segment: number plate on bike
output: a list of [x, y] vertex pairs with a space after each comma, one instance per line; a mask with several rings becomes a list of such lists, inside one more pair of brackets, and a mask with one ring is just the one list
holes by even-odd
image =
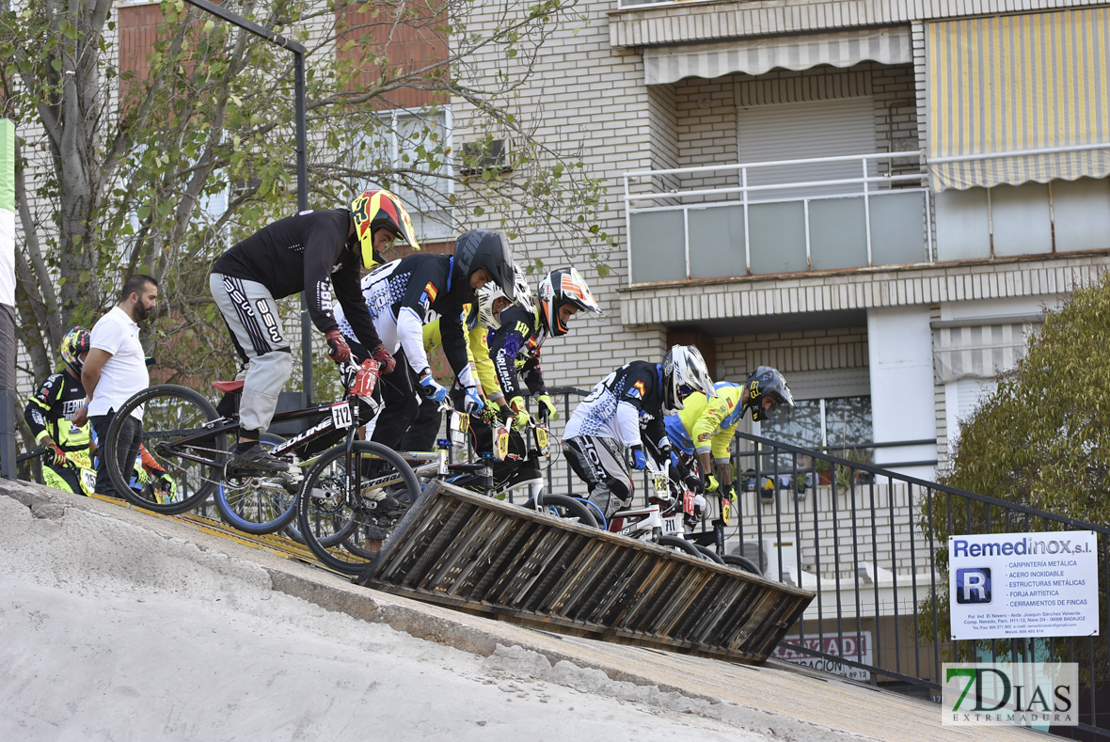
[[450, 417], [450, 426], [452, 431], [464, 434], [469, 430], [469, 418], [467, 415], [456, 412], [451, 412]]
[[548, 445], [548, 434], [547, 429], [541, 426], [537, 426], [535, 429], [536, 443], [540, 453], [546, 456]]
[[499, 426], [494, 429], [494, 455], [497, 460], [504, 460], [508, 453], [510, 436], [508, 429], [503, 426]]
[[680, 531], [678, 516], [670, 516], [662, 519], [662, 531], [664, 535], [671, 535], [678, 534]]
[[333, 426], [337, 429], [344, 429], [349, 428], [352, 424], [352, 414], [349, 402], [343, 401], [332, 405], [330, 408]]

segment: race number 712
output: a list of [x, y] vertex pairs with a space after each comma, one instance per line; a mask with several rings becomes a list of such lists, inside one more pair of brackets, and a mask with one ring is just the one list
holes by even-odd
[[352, 414], [349, 402], [345, 401], [330, 406], [333, 426], [337, 429], [344, 429], [349, 428], [352, 424]]

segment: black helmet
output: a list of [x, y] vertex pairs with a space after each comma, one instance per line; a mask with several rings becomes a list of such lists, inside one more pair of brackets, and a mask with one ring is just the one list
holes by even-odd
[[713, 397], [717, 396], [715, 388], [703, 358], [696, 346], [674, 345], [665, 356], [662, 365], [662, 382], [663, 410], [665, 414], [671, 414], [684, 409], [683, 398], [697, 390]]
[[794, 400], [783, 376], [777, 369], [767, 366], [760, 366], [748, 378], [745, 384], [749, 397], [746, 407], [751, 410], [752, 421], [759, 421], [764, 417], [762, 404], [763, 396], [769, 394], [778, 402], [794, 406]]
[[511, 248], [502, 233], [481, 229], [464, 232], [457, 240], [454, 252], [455, 266], [467, 283], [468, 291], [470, 277], [479, 269], [485, 269], [509, 301], [516, 301], [514, 288], [515, 278]]

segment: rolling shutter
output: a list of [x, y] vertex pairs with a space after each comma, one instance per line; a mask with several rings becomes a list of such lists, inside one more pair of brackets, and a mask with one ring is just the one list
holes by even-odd
[[[869, 95], [839, 99], [742, 107], [738, 111], [738, 153], [740, 163], [761, 162], [875, 153], [876, 142], [874, 101]], [[859, 161], [853, 162], [780, 166], [749, 171], [748, 186], [857, 177], [863, 176]], [[750, 200], [780, 200], [818, 194], [814, 189], [784, 191], [758, 192], [749, 195]], [[824, 186], [819, 190], [820, 195], [861, 192], [861, 185]]]

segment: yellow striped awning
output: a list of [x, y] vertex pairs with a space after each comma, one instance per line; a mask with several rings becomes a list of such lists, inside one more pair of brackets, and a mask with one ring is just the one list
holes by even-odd
[[1030, 181], [1073, 180], [1082, 177], [1106, 178], [1110, 173], [1110, 7], [927, 23], [926, 40], [929, 122], [929, 167], [933, 189], [987, 187], [1002, 183], [1017, 184]]

